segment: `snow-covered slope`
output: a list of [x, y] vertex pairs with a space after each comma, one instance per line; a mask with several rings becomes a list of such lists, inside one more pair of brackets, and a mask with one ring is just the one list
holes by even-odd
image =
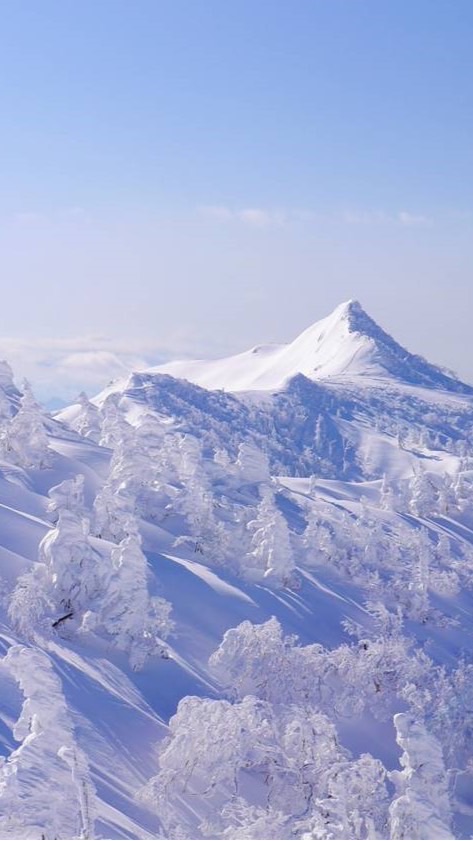
[[327, 317], [315, 323], [288, 345], [263, 345], [229, 358], [207, 361], [180, 361], [168, 363], [150, 370], [154, 373], [163, 373], [188, 380], [208, 389], [225, 389], [229, 391], [270, 390], [281, 389], [293, 377], [300, 373], [315, 381], [336, 378], [371, 377], [376, 378], [395, 378], [409, 384], [443, 389], [448, 391], [473, 394], [473, 389], [420, 357], [411, 354], [399, 345], [370, 318], [357, 301], [351, 300], [340, 305]]
[[157, 370], [135, 373], [90, 402], [85, 395], [53, 419], [41, 412], [28, 387], [22, 396], [6, 371], [0, 394], [0, 837], [215, 838], [468, 838], [472, 836], [473, 560], [473, 404], [470, 388], [402, 349], [351, 302], [283, 348], [268, 350], [256, 376], [248, 357], [238, 374], [229, 361], [216, 390]]

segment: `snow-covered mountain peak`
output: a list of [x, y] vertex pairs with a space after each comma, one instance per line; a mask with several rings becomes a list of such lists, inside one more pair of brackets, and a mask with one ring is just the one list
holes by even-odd
[[381, 328], [364, 310], [358, 301], [350, 300], [337, 306], [329, 316], [312, 324], [291, 343], [282, 345], [262, 345], [231, 357], [216, 360], [178, 361], [164, 364], [150, 370], [150, 373], [165, 374], [189, 381], [208, 389], [224, 389], [228, 391], [273, 391], [283, 389], [290, 380], [299, 374], [316, 381], [337, 379], [352, 380], [361, 377], [394, 379], [408, 384], [462, 393], [473, 393], [472, 389], [439, 368], [410, 353]]
[[339, 304], [333, 311], [329, 317], [337, 318], [341, 320], [345, 319], [349, 320], [356, 316], [356, 314], [361, 312], [366, 315], [359, 301], [355, 299], [350, 299]]

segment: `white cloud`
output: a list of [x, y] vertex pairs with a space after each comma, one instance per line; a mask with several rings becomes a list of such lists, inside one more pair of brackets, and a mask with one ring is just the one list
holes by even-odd
[[434, 220], [425, 215], [405, 210], [395, 211], [388, 211], [377, 209], [351, 209], [345, 210], [338, 214], [318, 212], [312, 210], [295, 208], [289, 209], [271, 209], [259, 207], [252, 207], [234, 208], [223, 205], [204, 205], [197, 208], [200, 214], [214, 220], [226, 223], [240, 223], [250, 227], [262, 229], [272, 227], [281, 227], [290, 223], [306, 223], [313, 224], [330, 221], [334, 222], [341, 221], [350, 225], [395, 225], [407, 227], [419, 227], [432, 225]]
[[419, 214], [414, 214], [410, 212], [406, 211], [400, 211], [397, 218], [401, 225], [413, 227], [420, 226], [429, 226], [433, 223], [432, 219], [426, 216]]
[[262, 228], [281, 226], [291, 218], [291, 214], [285, 211], [268, 209], [257, 207], [250, 207], [235, 209], [225, 206], [209, 206], [205, 205], [198, 208], [199, 213], [210, 218], [224, 222], [239, 222], [251, 227]]
[[376, 225], [380, 224], [397, 225], [408, 227], [429, 226], [433, 224], [433, 219], [424, 215], [413, 213], [409, 211], [403, 210], [396, 212], [389, 212], [374, 209], [376, 210], [347, 210], [342, 213], [342, 218], [345, 223], [356, 225]]
[[272, 226], [280, 226], [284, 224], [287, 219], [287, 215], [280, 211], [270, 211], [259, 208], [248, 208], [240, 210], [237, 214], [238, 218], [243, 222], [251, 226], [261, 228]]
[[46, 402], [53, 398], [60, 398], [66, 401], [72, 400], [80, 391], [85, 390], [92, 396], [102, 390], [111, 380], [125, 377], [133, 371], [143, 370], [171, 359], [222, 354], [228, 350], [226, 345], [221, 346], [218, 340], [209, 339], [207, 334], [199, 334], [193, 328], [182, 325], [177, 329], [173, 329], [162, 335], [160, 344], [147, 340], [124, 340], [101, 335], [47, 338], [0, 337], [0, 360], [5, 359], [13, 369], [16, 382], [19, 386], [25, 377], [30, 381], [39, 400]]
[[115, 341], [107, 337], [85, 337], [49, 339], [41, 338], [28, 340], [20, 338], [0, 338], [0, 358], [6, 359], [13, 368], [17, 383], [26, 376], [31, 382], [40, 400], [47, 400], [53, 397], [60, 397], [66, 400], [71, 399], [80, 391], [85, 389], [93, 394], [99, 391], [112, 379], [126, 375], [131, 371], [146, 368], [169, 357], [169, 352], [145, 342], [144, 343]]

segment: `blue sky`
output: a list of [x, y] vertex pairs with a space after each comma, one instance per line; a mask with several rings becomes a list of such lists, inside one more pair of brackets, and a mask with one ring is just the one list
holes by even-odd
[[401, 342], [473, 380], [471, 318], [473, 195], [473, 60], [473, 5], [470, 0], [225, 0], [80, 0], [17, 0], [0, 8], [0, 237], [4, 288], [0, 335], [0, 352], [11, 360], [18, 374], [28, 373], [43, 396], [74, 391], [79, 383], [93, 389], [126, 367], [181, 354], [213, 355], [239, 350], [257, 342], [289, 340], [346, 298], [354, 297]]

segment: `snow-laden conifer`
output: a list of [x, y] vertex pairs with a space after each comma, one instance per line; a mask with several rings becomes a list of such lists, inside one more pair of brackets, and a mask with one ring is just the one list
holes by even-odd
[[165, 650], [162, 642], [175, 627], [170, 615], [172, 608], [171, 604], [163, 598], [149, 595], [149, 577], [147, 560], [141, 548], [141, 539], [135, 519], [128, 518], [126, 526], [127, 533], [118, 545], [113, 548], [111, 555], [111, 568], [106, 587], [94, 613], [87, 615], [86, 622], [88, 627], [103, 628], [112, 639], [117, 648], [127, 653], [133, 670], [142, 669], [147, 657], [163, 654]]
[[404, 751], [400, 760], [403, 770], [392, 772], [390, 776], [396, 786], [397, 794], [390, 807], [390, 837], [394, 839], [450, 839], [455, 837], [451, 831], [451, 807], [448, 794], [448, 781], [442, 754], [441, 747], [422, 722], [415, 720], [409, 713], [400, 713], [394, 716], [394, 723], [396, 730], [397, 742]]
[[49, 465], [50, 455], [48, 439], [41, 407], [35, 398], [29, 383], [25, 380], [19, 406], [19, 410], [3, 430], [2, 450], [6, 459], [23, 468], [43, 468]]
[[251, 535], [251, 549], [244, 559], [242, 573], [250, 580], [258, 582], [264, 581], [270, 585], [281, 586], [288, 586], [296, 581], [293, 553], [290, 540], [289, 531], [286, 521], [276, 504], [274, 492], [270, 486], [263, 486], [261, 500], [257, 508], [255, 518], [248, 523], [248, 529]]

